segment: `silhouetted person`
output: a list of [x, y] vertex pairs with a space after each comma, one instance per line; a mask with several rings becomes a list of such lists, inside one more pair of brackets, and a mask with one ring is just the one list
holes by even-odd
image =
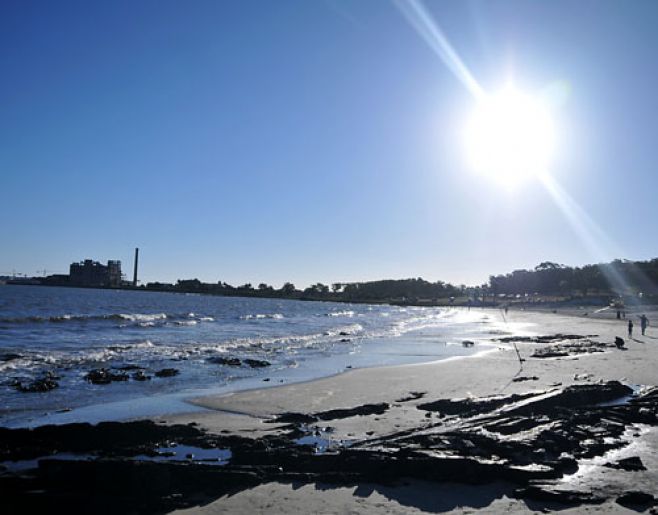
[[643, 314], [640, 318], [641, 328], [641, 334], [644, 335], [645, 335], [646, 328], [648, 324], [648, 320], [646, 316], [646, 315]]
[[619, 310], [617, 310], [616, 314], [616, 318], [619, 319], [621, 319], [621, 311]]
[[628, 332], [629, 338], [632, 338], [633, 327], [633, 323], [632, 320], [629, 320], [628, 323]]

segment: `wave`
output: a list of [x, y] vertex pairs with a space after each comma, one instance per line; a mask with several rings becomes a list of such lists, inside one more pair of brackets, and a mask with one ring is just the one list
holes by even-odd
[[250, 314], [242, 315], [238, 318], [242, 320], [265, 319], [283, 319], [284, 315], [279, 313], [275, 313], [273, 314]]
[[[230, 338], [213, 342], [165, 343], [154, 344], [150, 339], [131, 343], [120, 343], [85, 349], [49, 350], [41, 349], [33, 351], [22, 349], [0, 349], [0, 358], [4, 355], [12, 357], [6, 361], [0, 360], [0, 372], [9, 371], [33, 374], [46, 369], [88, 368], [102, 366], [110, 366], [114, 363], [136, 363], [149, 367], [155, 362], [174, 360], [204, 359], [213, 354], [231, 352], [270, 355], [294, 354], [303, 349], [327, 350], [340, 342], [344, 345], [347, 336], [355, 344], [362, 338], [367, 336], [361, 324], [348, 324], [339, 326], [323, 332], [311, 332], [303, 334], [289, 334], [278, 336], [258, 336], [238, 338]], [[184, 326], [198, 323], [197, 320], [178, 320], [174, 322]]]
[[177, 321], [174, 321], [173, 324], [179, 326], [192, 326], [197, 325], [198, 321], [196, 320], [181, 320]]
[[77, 322], [106, 321], [124, 321], [136, 323], [141, 326], [146, 327], [152, 326], [158, 323], [162, 323], [167, 320], [186, 319], [193, 319], [194, 321], [211, 322], [215, 321], [214, 317], [208, 316], [198, 316], [193, 313], [178, 314], [156, 313], [112, 313], [110, 314], [94, 314], [92, 315], [68, 314], [45, 316], [5, 317], [0, 317], [0, 323], [11, 324], [54, 323]]
[[127, 314], [109, 315], [112, 317], [117, 317], [124, 320], [134, 321], [141, 322], [147, 322], [159, 320], [163, 320], [168, 318], [167, 314], [163, 313], [158, 313], [154, 314]]
[[351, 310], [342, 310], [344, 311], [331, 312], [326, 314], [326, 316], [333, 317], [351, 317], [355, 316], [355, 312]]
[[18, 354], [10, 350], [0, 350], [0, 355], [12, 355], [13, 359], [0, 362], [0, 372], [16, 371], [25, 372], [37, 372], [44, 368], [65, 368], [104, 363], [116, 358], [123, 359], [140, 359], [150, 355], [158, 354], [157, 346], [149, 340], [144, 340], [133, 343], [112, 345], [97, 348], [76, 350], [40, 351], [28, 351], [21, 349]]
[[[445, 310], [427, 309], [408, 309], [401, 313], [396, 309], [387, 310], [388, 317], [384, 317], [379, 308], [370, 315], [364, 315], [357, 320], [352, 317], [354, 313], [361, 313], [361, 308], [329, 312], [316, 311], [305, 320], [294, 319], [295, 324], [278, 324], [273, 321], [286, 318], [282, 313], [253, 313], [242, 315], [237, 319], [263, 321], [251, 328], [235, 321], [218, 326], [217, 331], [196, 333], [185, 327], [215, 321], [213, 317], [185, 311], [177, 314], [163, 313], [118, 313], [106, 315], [84, 315], [83, 319], [97, 318], [121, 320], [130, 327], [172, 327], [172, 334], [164, 333], [157, 345], [148, 340], [126, 343], [119, 341], [115, 344], [104, 343], [93, 347], [50, 350], [46, 347], [38, 349], [0, 349], [0, 370], [24, 371], [30, 373], [45, 369], [60, 368], [64, 374], [66, 367], [82, 371], [94, 367], [130, 363], [151, 367], [169, 360], [189, 361], [188, 367], [204, 366], [206, 358], [218, 353], [258, 355], [271, 361], [319, 352], [324, 354], [346, 346], [359, 346], [366, 340], [391, 337], [432, 326], [446, 325], [447, 332], [453, 324], [469, 323], [473, 320], [453, 316]], [[174, 326], [178, 326], [197, 341], [182, 341], [178, 332], [174, 333]], [[16, 352], [19, 357], [5, 361], [1, 360], [3, 351]], [[62, 320], [73, 320], [76, 315], [61, 315]], [[50, 317], [42, 317], [42, 321], [49, 321]]]

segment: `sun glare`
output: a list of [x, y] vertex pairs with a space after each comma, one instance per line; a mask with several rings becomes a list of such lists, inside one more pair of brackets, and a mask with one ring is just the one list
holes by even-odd
[[509, 87], [496, 94], [483, 96], [479, 101], [467, 121], [464, 138], [467, 158], [471, 167], [479, 172], [497, 179], [507, 186], [514, 186], [521, 181], [546, 172], [554, 149], [554, 127], [548, 108], [539, 99]]

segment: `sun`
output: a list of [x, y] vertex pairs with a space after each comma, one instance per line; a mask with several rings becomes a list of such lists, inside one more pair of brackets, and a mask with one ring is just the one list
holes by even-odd
[[507, 87], [500, 92], [482, 97], [473, 110], [466, 122], [464, 136], [465, 151], [470, 167], [509, 186], [514, 186], [522, 181], [546, 172], [554, 151], [554, 127], [552, 118], [548, 108], [539, 98], [519, 91], [512, 87]]

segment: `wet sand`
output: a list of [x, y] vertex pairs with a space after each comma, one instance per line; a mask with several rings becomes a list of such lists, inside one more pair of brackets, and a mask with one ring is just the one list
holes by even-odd
[[[426, 413], [416, 407], [429, 399], [446, 399], [506, 395], [615, 380], [634, 385], [653, 385], [657, 383], [656, 368], [658, 361], [658, 331], [650, 326], [646, 336], [641, 336], [636, 314], [629, 315], [635, 319], [635, 338], [628, 340], [625, 320], [617, 321], [609, 310], [597, 314], [588, 308], [557, 311], [559, 313], [510, 310], [506, 318], [511, 322], [529, 324], [528, 329], [538, 335], [572, 334], [591, 337], [594, 341], [612, 344], [617, 336], [625, 338], [627, 350], [621, 351], [611, 346], [603, 352], [585, 353], [553, 358], [534, 358], [530, 357], [543, 343], [516, 342], [524, 361], [522, 370], [512, 343], [500, 342], [497, 350], [472, 357], [427, 364], [354, 370], [318, 381], [193, 400], [197, 404], [217, 411], [200, 415], [176, 418], [177, 422], [194, 420], [210, 431], [227, 430], [260, 435], [271, 431], [271, 425], [263, 423], [267, 418], [286, 412], [306, 413], [378, 403], [390, 403], [390, 408], [385, 413], [373, 416], [359, 416], [331, 421], [333, 440], [356, 440], [413, 429], [424, 423]], [[270, 483], [221, 499], [202, 508], [200, 513], [280, 511], [303, 513], [312, 505], [322, 512], [333, 513], [379, 511], [407, 513], [469, 509], [489, 512], [524, 511], [541, 508], [540, 504], [532, 504], [495, 493], [496, 486], [458, 488], [460, 494], [455, 494], [455, 487], [412, 481], [408, 485], [376, 487], [366, 485], [336, 488], [300, 484]], [[642, 432], [637, 450], [649, 470], [631, 473], [593, 466], [579, 486], [609, 493], [610, 499], [599, 505], [573, 508], [574, 512], [619, 512], [625, 509], [614, 501], [615, 496], [631, 488], [654, 492], [658, 481], [658, 463], [649, 451], [658, 441], [656, 431]], [[405, 402], [395, 402], [409, 396], [411, 392], [422, 392], [424, 398]], [[477, 493], [492, 488], [494, 493], [476, 502]], [[446, 502], [442, 491], [452, 491], [451, 501]], [[499, 310], [490, 310], [491, 317], [503, 317]], [[646, 312], [651, 320], [656, 320], [656, 312]]]
[[[88, 462], [43, 460], [32, 476], [4, 476], [0, 488], [13, 487], [10, 506], [66, 506], [73, 513], [91, 503], [116, 511], [137, 507], [142, 513], [158, 513], [178, 509], [182, 513], [370, 513], [469, 512], [504, 513], [560, 509], [567, 513], [643, 511], [654, 505], [658, 473], [658, 460], [652, 451], [658, 444], [658, 390], [655, 370], [658, 363], [658, 332], [651, 326], [645, 335], [628, 340], [625, 321], [617, 321], [607, 312], [585, 314], [587, 308], [560, 313], [509, 311], [510, 334], [491, 334], [497, 348], [475, 356], [423, 364], [353, 370], [325, 379], [191, 400], [208, 410], [130, 424], [48, 428], [37, 433], [5, 430], [5, 459], [37, 458], [53, 449], [91, 453], [97, 460]], [[217, 468], [193, 457], [177, 462], [162, 462], [162, 448], [173, 442], [202, 449], [232, 449], [230, 462]], [[114, 486], [95, 481], [91, 490], [86, 482], [90, 477], [110, 479]], [[615, 336], [627, 340], [624, 351], [614, 346]], [[492, 323], [504, 315], [499, 310], [489, 310]], [[150, 489], [133, 486], [156, 478]], [[157, 461], [142, 461], [147, 454]], [[646, 312], [652, 321], [658, 313]], [[523, 360], [520, 364], [515, 345]]]

